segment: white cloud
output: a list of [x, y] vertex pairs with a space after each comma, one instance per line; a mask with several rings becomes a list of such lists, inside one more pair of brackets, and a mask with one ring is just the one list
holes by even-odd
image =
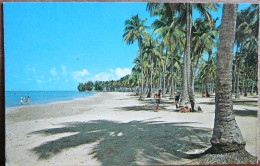
[[93, 81], [97, 81], [96, 80], [100, 81], [104, 81], [117, 80], [124, 76], [128, 75], [126, 74], [131, 74], [131, 69], [127, 68], [122, 68], [124, 69], [118, 68], [114, 69], [109, 69], [109, 71], [107, 72], [102, 72], [98, 74], [97, 73], [94, 77], [90, 78], [89, 79]]
[[52, 68], [50, 71], [50, 72], [52, 76], [56, 76], [57, 75], [57, 71], [56, 68]]
[[86, 80], [86, 76], [91, 74], [87, 71], [89, 70], [84, 69], [81, 71], [76, 71], [72, 73], [74, 80], [81, 82], [85, 82]]
[[112, 74], [104, 72], [102, 72], [94, 76], [94, 80], [102, 81], [106, 81], [114, 79], [113, 78]]
[[129, 74], [131, 74], [131, 69], [127, 68], [122, 69], [120, 68], [116, 68], [115, 71], [116, 75], [120, 78]]
[[62, 75], [66, 75], [67, 74], [67, 70], [66, 66], [62, 65], [61, 66], [61, 71], [62, 69], [61, 73]]
[[95, 81], [104, 81], [117, 80], [126, 75], [131, 74], [131, 69], [129, 68], [117, 68], [115, 69], [109, 69], [105, 71], [99, 73], [90, 77], [91, 74], [85, 69], [81, 71], [77, 71], [72, 73], [73, 75], [74, 80], [78, 81], [79, 82], [87, 82], [88, 80]]

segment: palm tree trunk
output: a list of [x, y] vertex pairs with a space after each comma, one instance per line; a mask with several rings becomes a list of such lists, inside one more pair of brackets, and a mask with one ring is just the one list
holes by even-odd
[[232, 61], [235, 33], [237, 9], [237, 5], [229, 4], [224, 4], [223, 9], [222, 21], [221, 25], [219, 41], [218, 47], [217, 62], [216, 92], [215, 115], [213, 134], [211, 140], [212, 148], [213, 152], [220, 153], [231, 152], [233, 151], [244, 150], [246, 142], [244, 140], [240, 130], [236, 122], [235, 117], [233, 113], [233, 106], [231, 90], [232, 90]]
[[143, 93], [148, 94], [149, 88], [149, 78], [147, 73], [146, 76], [145, 89], [144, 87], [145, 91], [145, 92]]
[[180, 107], [184, 106], [186, 101], [188, 101], [188, 92], [189, 76], [190, 70], [189, 72], [189, 67], [188, 63], [190, 59], [190, 29], [191, 31], [190, 22], [190, 13], [189, 9], [190, 4], [189, 3], [185, 4], [187, 5], [186, 9], [187, 13], [187, 25], [186, 42], [186, 47], [184, 55], [183, 73], [183, 80], [182, 87], [183, 85], [182, 93], [182, 97], [181, 95], [182, 100], [180, 104]]
[[164, 68], [163, 73], [163, 97], [165, 97], [166, 91], [166, 78], [165, 77], [166, 73], [167, 61], [168, 55], [167, 57], [168, 53], [167, 55], [167, 48], [166, 50], [166, 55]]
[[195, 107], [194, 88], [195, 74], [195, 67], [191, 65], [191, 69], [192, 68], [190, 72], [190, 83], [189, 90], [190, 88], [189, 92], [189, 96], [191, 104], [191, 111], [195, 112], [196, 111], [197, 111]]
[[195, 89], [194, 85], [195, 83], [196, 74], [195, 73], [195, 69], [194, 69], [190, 72], [192, 72], [192, 76], [191, 80], [192, 78], [191, 83], [192, 92], [194, 93]]
[[208, 92], [208, 88], [209, 90], [208, 85], [208, 81], [206, 77], [205, 84], [206, 96], [209, 97], [210, 96]]
[[195, 81], [196, 75], [196, 73], [195, 73], [198, 66], [198, 64], [199, 60], [196, 60], [196, 62], [193, 66], [189, 61], [191, 67], [190, 74], [190, 86], [189, 84], [190, 92], [189, 90], [190, 97], [189, 95], [191, 103], [192, 111], [197, 111], [195, 107], [195, 103], [196, 103], [195, 99], [194, 95], [195, 97], [194, 88]]
[[160, 71], [159, 84], [159, 88], [162, 89], [162, 73]]
[[[209, 75], [207, 75], [206, 82], [206, 96], [209, 97], [210, 97], [209, 93], [208, 92], [208, 87], [209, 79]], [[208, 60], [207, 71], [209, 71], [210, 61], [211, 57], [211, 53], [209, 52], [208, 51], [209, 57], [208, 55]]]
[[[246, 78], [246, 84], [244, 94], [245, 98], [247, 96], [248, 86], [249, 82], [248, 84], [249, 80], [249, 75], [247, 73], [246, 76], [247, 80]], [[248, 65], [247, 63], [247, 67], [248, 69]]]
[[233, 93], [237, 92], [236, 91], [236, 87], [235, 89], [236, 83], [236, 70], [237, 64], [236, 59], [237, 61], [238, 47], [238, 43], [237, 46], [236, 51], [235, 55], [236, 53], [235, 62], [236, 62], [234, 66], [234, 70], [233, 75], [234, 73], [233, 81], [234, 79], [233, 88]]
[[238, 64], [237, 74], [236, 87], [236, 94], [235, 98], [239, 98], [240, 97], [239, 94], [239, 87], [240, 73], [240, 59], [241, 55], [239, 55], [239, 56], [237, 64], [238, 62], [237, 66]]
[[172, 52], [171, 59], [171, 86], [170, 99], [174, 99], [174, 86], [173, 81], [174, 83], [173, 70], [173, 65], [174, 61], [173, 58], [173, 54]]
[[153, 76], [152, 78], [153, 70], [153, 62], [152, 60], [151, 67], [150, 80], [150, 87], [149, 92], [147, 96], [147, 97], [151, 97], [152, 89], [152, 82]]
[[251, 92], [251, 96], [253, 94], [254, 90], [254, 82], [252, 80]]
[[214, 93], [213, 92], [213, 87], [214, 85], [212, 81], [211, 83], [210, 94]]
[[143, 90], [144, 86], [143, 77], [143, 62], [142, 51], [141, 44], [141, 40], [137, 40], [139, 41], [140, 56], [141, 70], [141, 86], [140, 95], [139, 99], [142, 100], [143, 98]]
[[178, 90], [177, 89], [177, 87], [176, 80], [174, 82], [174, 89]]
[[187, 3], [187, 25], [186, 46], [186, 58], [187, 74], [187, 89], [191, 106], [191, 111], [195, 111], [195, 102], [194, 93], [192, 89], [191, 82], [191, 70], [190, 53], [190, 49], [191, 35], [192, 19], [192, 14], [191, 9], [192, 11], [191, 4], [189, 3]]

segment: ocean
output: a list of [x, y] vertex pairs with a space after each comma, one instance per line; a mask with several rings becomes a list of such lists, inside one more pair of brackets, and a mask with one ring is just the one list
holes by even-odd
[[29, 96], [30, 98], [30, 105], [39, 105], [46, 104], [59, 101], [67, 101], [72, 100], [78, 98], [83, 98], [87, 97], [92, 96], [95, 94], [91, 92], [87, 92], [69, 91], [6, 91], [5, 94], [5, 107], [12, 107], [21, 106], [21, 97], [26, 98]]

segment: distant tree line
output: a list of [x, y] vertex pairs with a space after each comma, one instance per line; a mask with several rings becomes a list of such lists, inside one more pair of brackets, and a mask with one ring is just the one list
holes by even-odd
[[136, 82], [135, 84], [135, 79], [138, 79], [132, 76], [130, 78], [130, 75], [126, 75], [118, 80], [102, 81], [94, 81], [96, 82], [89, 81], [85, 83], [79, 83], [78, 88], [77, 86], [78, 91], [82, 92], [85, 91], [107, 91], [111, 92], [116, 91], [134, 91], [137, 85], [138, 86]]

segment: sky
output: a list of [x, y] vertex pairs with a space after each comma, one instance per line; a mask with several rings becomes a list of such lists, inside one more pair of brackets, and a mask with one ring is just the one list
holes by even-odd
[[[7, 91], [13, 90], [18, 91], [41, 90], [76, 90], [79, 83], [82, 82], [101, 80], [99, 81], [116, 80], [130, 73], [134, 65], [133, 60], [137, 57], [138, 47], [136, 42], [132, 45], [127, 45], [123, 40], [124, 21], [137, 14], [141, 19], [148, 18], [146, 25], [151, 25], [155, 18], [150, 18], [149, 14], [146, 10], [146, 3], [4, 3], [4, 38], [5, 60], [5, 86]], [[220, 17], [216, 25], [220, 24], [222, 11], [220, 7], [218, 12], [213, 14], [213, 18]], [[193, 19], [199, 17], [199, 13], [194, 10]], [[249, 7], [248, 5], [239, 5], [239, 10]]]

